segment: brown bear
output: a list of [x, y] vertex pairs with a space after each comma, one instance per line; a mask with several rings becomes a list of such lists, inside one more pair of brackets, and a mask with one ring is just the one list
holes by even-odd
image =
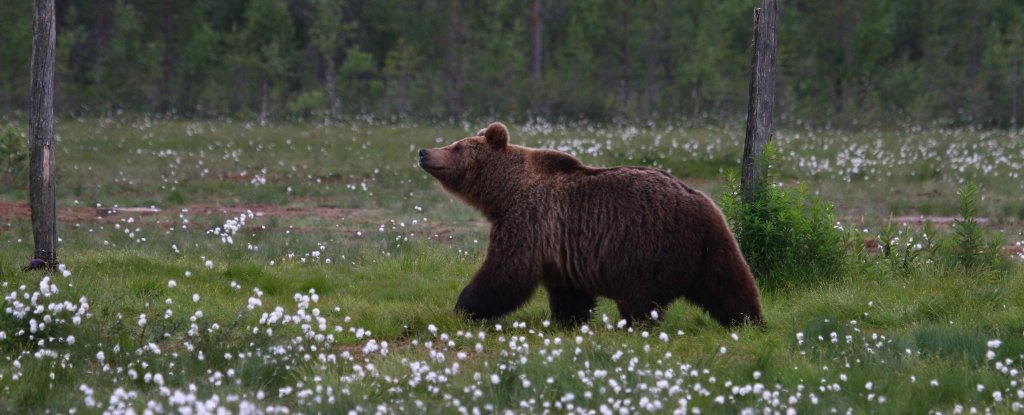
[[704, 310], [726, 327], [744, 323], [762, 324], [762, 310], [757, 285], [723, 216], [711, 199], [660, 169], [639, 167], [592, 168], [567, 153], [509, 145], [509, 133], [502, 123], [493, 123], [473, 137], [465, 138], [444, 147], [419, 150], [418, 163], [448, 191], [479, 210], [491, 224], [489, 243], [483, 265], [457, 299], [455, 311], [474, 319], [502, 316], [526, 303], [539, 283], [547, 290], [553, 321], [572, 326], [588, 321], [598, 295], [614, 300], [623, 318], [631, 324], [662, 310], [681, 295]]

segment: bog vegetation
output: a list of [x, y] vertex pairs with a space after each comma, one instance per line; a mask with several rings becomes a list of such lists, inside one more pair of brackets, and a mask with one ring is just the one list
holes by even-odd
[[[543, 412], [600, 413], [790, 411], [809, 412], [1006, 412], [1024, 409], [1024, 277], [1020, 259], [1024, 202], [1019, 193], [1024, 145], [1012, 132], [912, 128], [852, 133], [810, 128], [777, 131], [774, 161], [761, 204], [747, 209], [732, 202], [727, 170], [739, 165], [741, 128], [730, 126], [550, 124], [540, 122], [512, 125], [512, 142], [567, 151], [594, 165], [645, 165], [665, 168], [722, 203], [762, 284], [767, 328], [724, 329], [695, 307], [679, 301], [651, 324], [623, 327], [613, 305], [601, 300], [589, 324], [576, 330], [551, 326], [543, 293], [508, 318], [481, 323], [468, 322], [449, 312], [459, 291], [479, 265], [486, 247], [486, 227], [477, 214], [440, 190], [414, 162], [415, 150], [476, 132], [480, 124], [383, 124], [366, 120], [320, 127], [212, 121], [156, 121], [145, 118], [62, 120], [58, 133], [61, 258], [66, 267], [55, 273], [21, 272], [33, 248], [23, 185], [3, 186], [0, 199], [0, 410], [7, 412], [207, 412], [330, 413]], [[760, 242], [785, 247], [785, 252], [758, 250]], [[3, 128], [23, 140], [23, 130], [12, 124]]]
[[[778, 94], [780, 129], [753, 204], [740, 203], [733, 171], [741, 152], [734, 116], [745, 108], [752, 4], [744, 1], [651, 1], [635, 6], [613, 1], [120, 0], [99, 2], [68, 0], [57, 7], [57, 146], [61, 268], [50, 272], [23, 272], [32, 244], [26, 189], [27, 150], [21, 111], [27, 106], [28, 65], [30, 49], [31, 3], [0, 2], [0, 189], [0, 411], [12, 413], [602, 413], [964, 413], [1024, 411], [1024, 199], [1021, 195], [1024, 8], [1019, 1], [867, 1], [787, 5], [781, 9]], [[589, 323], [575, 330], [550, 324], [544, 293], [505, 318], [473, 323], [450, 312], [458, 291], [478, 267], [487, 244], [487, 226], [477, 214], [442, 191], [414, 162], [415, 152], [474, 132], [496, 114], [514, 114], [513, 142], [566, 151], [593, 165], [640, 165], [664, 168], [719, 201], [761, 286], [767, 326], [726, 329], [684, 301], [630, 328], [607, 300], [600, 301]]]

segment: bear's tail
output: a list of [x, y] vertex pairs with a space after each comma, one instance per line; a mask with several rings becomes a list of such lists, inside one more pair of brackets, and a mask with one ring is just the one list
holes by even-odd
[[724, 326], [734, 326], [743, 324], [764, 325], [761, 300], [757, 284], [749, 268], [735, 239], [722, 218], [722, 226], [726, 232], [708, 232], [702, 267], [698, 280], [702, 286], [696, 288], [693, 301], [701, 306], [715, 319]]

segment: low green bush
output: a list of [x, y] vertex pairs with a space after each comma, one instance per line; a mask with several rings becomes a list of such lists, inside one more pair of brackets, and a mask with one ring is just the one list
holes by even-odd
[[930, 221], [925, 221], [923, 229], [917, 231], [905, 225], [897, 228], [890, 217], [886, 227], [878, 236], [878, 242], [883, 262], [896, 272], [903, 274], [907, 274], [918, 267], [921, 263], [934, 261], [936, 254], [946, 239], [941, 236]]
[[891, 219], [886, 227], [878, 236], [879, 245], [884, 262], [894, 270], [903, 273], [908, 273], [923, 263], [932, 263], [944, 266], [969, 270], [984, 268], [996, 270], [1005, 270], [1009, 265], [1001, 250], [1005, 238], [997, 232], [988, 230], [981, 226], [978, 220], [978, 187], [973, 183], [968, 183], [958, 191], [960, 218], [954, 220], [951, 233], [938, 231], [930, 221], [925, 222], [923, 229], [916, 231], [906, 226], [897, 229]]
[[960, 204], [960, 219], [956, 219], [953, 224], [954, 240], [948, 256], [955, 264], [969, 269], [980, 267], [1000, 268], [1004, 261], [1001, 250], [1004, 240], [1001, 234], [982, 228], [977, 220], [978, 210], [978, 187], [973, 182], [969, 182], [957, 192]]
[[740, 245], [745, 258], [761, 288], [767, 290], [783, 288], [834, 278], [840, 274], [847, 255], [844, 232], [837, 226], [832, 205], [808, 193], [805, 186], [788, 187], [775, 183], [771, 167], [774, 152], [770, 145], [765, 154], [764, 175], [756, 186], [751, 203], [744, 203], [739, 181], [734, 173], [729, 176], [730, 185], [721, 202], [721, 206]]

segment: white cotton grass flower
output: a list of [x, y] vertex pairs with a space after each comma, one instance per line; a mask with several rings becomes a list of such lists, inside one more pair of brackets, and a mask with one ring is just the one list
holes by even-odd
[[247, 219], [251, 219], [255, 216], [251, 210], [248, 210], [235, 218], [228, 219], [221, 227], [217, 227], [206, 232], [220, 237], [222, 243], [227, 244], [233, 244], [233, 237], [245, 224]]

